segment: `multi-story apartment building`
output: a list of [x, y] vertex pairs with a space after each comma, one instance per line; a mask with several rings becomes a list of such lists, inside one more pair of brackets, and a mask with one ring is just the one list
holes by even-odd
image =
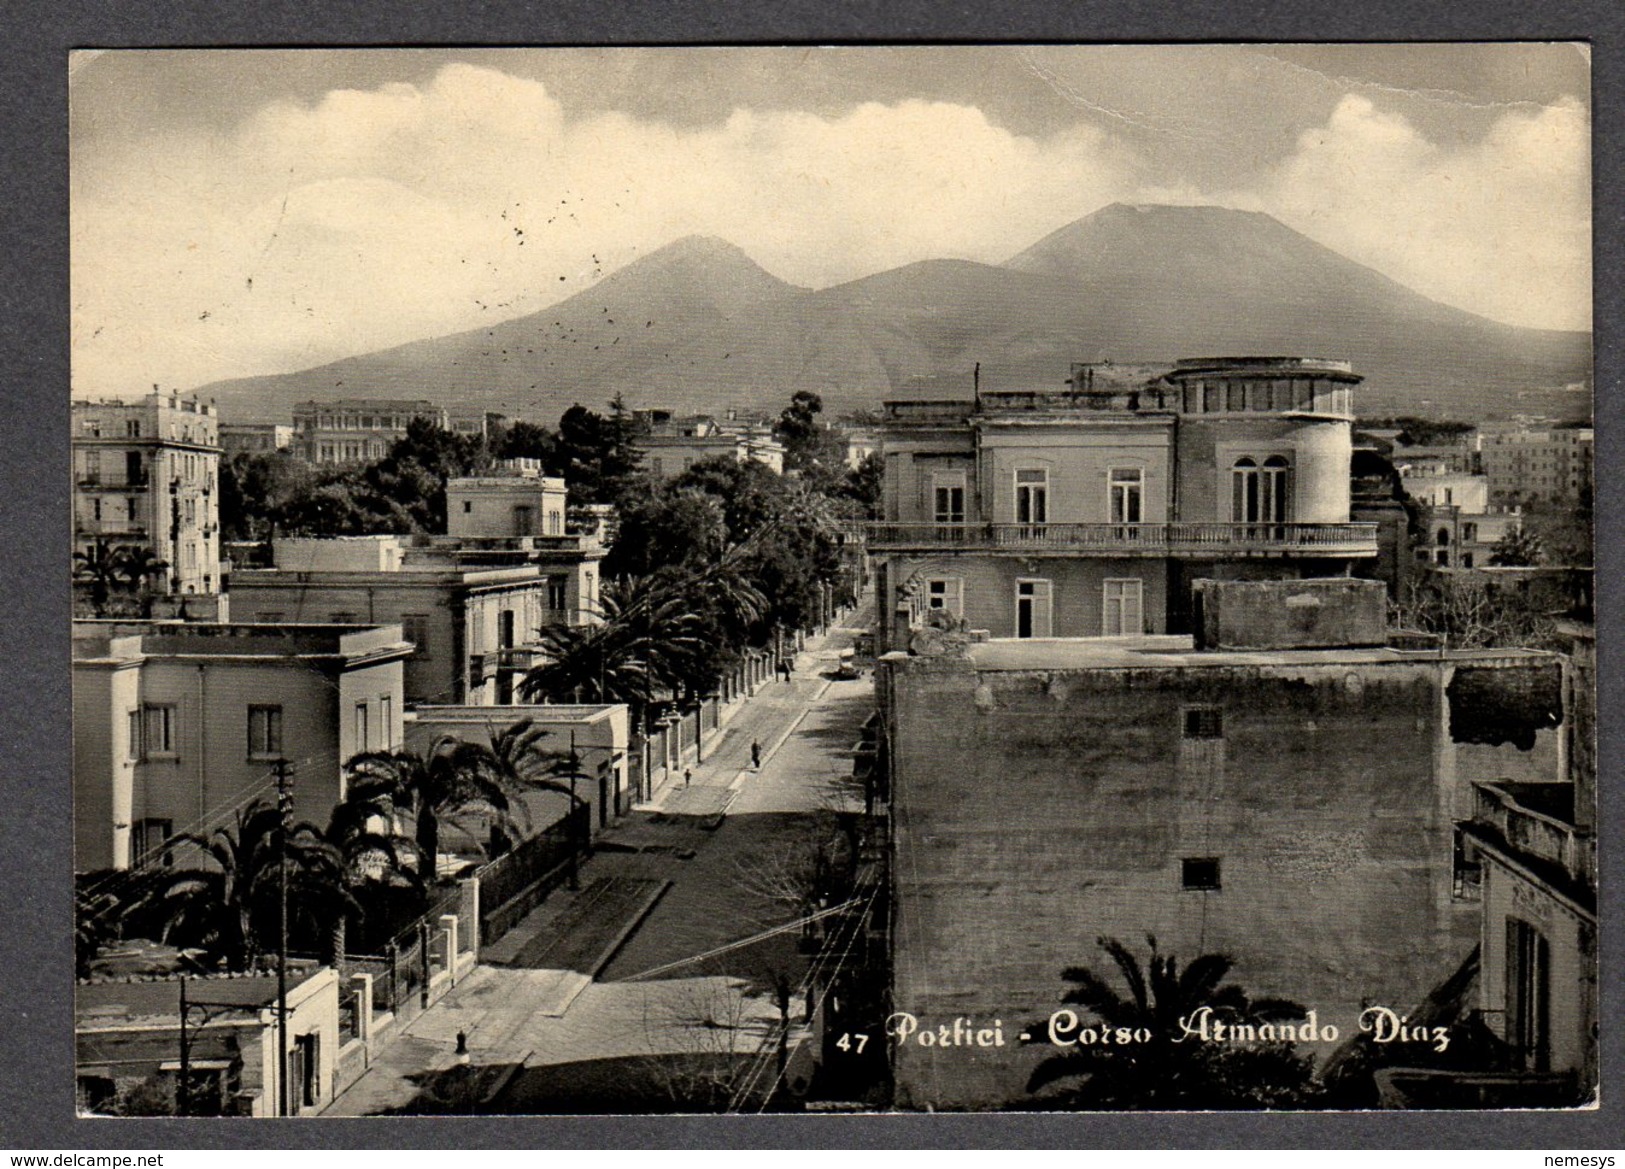
[[883, 646], [897, 648], [938, 608], [997, 638], [1127, 636], [1183, 630], [1189, 626], [1189, 582], [1199, 578], [1248, 579], [1337, 576], [1378, 555], [1377, 524], [1350, 522], [1353, 389], [1361, 379], [1345, 362], [1292, 358], [1219, 358], [1182, 361], [1172, 366], [1076, 364], [1066, 389], [981, 393], [972, 401], [887, 401], [882, 426], [885, 459], [884, 520], [868, 527], [868, 546], [877, 561]]
[[1496, 545], [1508, 534], [1520, 530], [1522, 519], [1518, 507], [1491, 506], [1486, 476], [1455, 473], [1404, 474], [1400, 480], [1407, 494], [1417, 505], [1420, 531], [1414, 554], [1417, 563], [1438, 567], [1470, 569], [1487, 567]]
[[427, 419], [442, 429], [450, 429], [450, 417], [446, 410], [426, 400], [349, 399], [325, 402], [308, 401], [295, 407], [293, 419], [295, 449], [308, 461], [321, 464], [339, 464], [374, 461], [384, 456], [393, 442], [404, 435], [410, 423], [417, 418]]
[[1594, 430], [1588, 427], [1516, 426], [1482, 426], [1476, 437], [1482, 469], [1488, 481], [1491, 502], [1500, 503], [1548, 502], [1578, 506], [1590, 503], [1594, 480]]
[[734, 418], [721, 420], [703, 415], [673, 418], [664, 410], [641, 411], [639, 417], [648, 424], [648, 431], [637, 438], [632, 445], [644, 456], [646, 469], [656, 477], [676, 477], [698, 461], [719, 457], [740, 461], [754, 460], [781, 474], [784, 468], [784, 447], [773, 435], [771, 426], [764, 422]]
[[396, 748], [402, 743], [402, 663], [412, 651], [397, 625], [219, 624], [115, 621], [75, 621], [73, 632], [73, 725], [75, 858], [78, 871], [156, 863], [160, 846], [177, 832], [201, 834], [233, 824], [236, 813], [257, 797], [274, 803], [276, 762], [286, 759], [291, 769], [296, 817], [324, 825], [343, 792], [342, 764], [357, 752]]
[[324, 621], [399, 622], [415, 649], [404, 668], [405, 697], [411, 703], [489, 705], [512, 705], [522, 673], [540, 660], [534, 634], [545, 626], [589, 623], [598, 611], [599, 563], [605, 552], [595, 535], [479, 537], [450, 535], [278, 539], [272, 543], [272, 567], [238, 568], [232, 575], [233, 612], [242, 619], [266, 623]]
[[213, 594], [220, 590], [218, 495], [218, 420], [214, 404], [156, 390], [139, 401], [78, 401], [73, 404], [74, 550], [88, 552], [97, 546], [145, 548], [168, 567], [162, 590], [174, 594]]

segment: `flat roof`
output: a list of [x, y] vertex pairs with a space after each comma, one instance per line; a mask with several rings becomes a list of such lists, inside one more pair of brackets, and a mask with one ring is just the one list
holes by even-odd
[[[1422, 663], [1441, 660], [1440, 650], [1404, 650], [1383, 646], [1309, 649], [1237, 650], [1197, 650], [1190, 635], [1158, 635], [1133, 638], [992, 639], [969, 646], [970, 663], [979, 671], [1034, 671], [1064, 669], [1144, 669], [1216, 666], [1320, 666]], [[1480, 661], [1488, 663], [1513, 659], [1542, 660], [1554, 656], [1545, 651], [1525, 649], [1445, 650], [1441, 658], [1456, 663]]]
[[[77, 1025], [124, 1024], [141, 1021], [178, 1020], [181, 979], [172, 977], [127, 981], [86, 982], [75, 985], [74, 1010]], [[239, 1005], [246, 1011], [256, 1011], [276, 1002], [277, 980], [274, 974], [233, 976], [189, 976], [185, 979], [188, 1002]], [[290, 993], [320, 970], [319, 966], [290, 966], [289, 988]]]

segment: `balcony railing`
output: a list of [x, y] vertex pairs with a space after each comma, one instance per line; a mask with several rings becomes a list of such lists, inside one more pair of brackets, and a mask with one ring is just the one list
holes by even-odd
[[1369, 523], [1223, 523], [1177, 522], [1126, 524], [1094, 523], [875, 523], [868, 526], [867, 540], [871, 550], [943, 550], [1033, 552], [1049, 554], [1102, 554], [1140, 556], [1306, 555], [1368, 557], [1377, 555], [1377, 525]]
[[1578, 829], [1563, 818], [1531, 809], [1520, 802], [1518, 789], [1507, 790], [1494, 783], [1475, 783], [1475, 821], [1495, 829], [1511, 848], [1519, 853], [1555, 863], [1577, 878], [1593, 883], [1596, 877], [1595, 836]]

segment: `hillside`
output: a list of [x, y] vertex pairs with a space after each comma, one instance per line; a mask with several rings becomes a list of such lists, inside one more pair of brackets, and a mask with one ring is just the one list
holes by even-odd
[[771, 277], [733, 244], [704, 236], [680, 239], [543, 312], [284, 375], [239, 379], [206, 386], [228, 420], [285, 420], [299, 400], [361, 396], [420, 397], [552, 423], [573, 401], [599, 406], [619, 391], [630, 405], [713, 411], [731, 404], [775, 409], [799, 388], [818, 390], [830, 411], [873, 407], [893, 393], [968, 393], [972, 367], [980, 361], [985, 386], [1056, 384], [1076, 360], [1169, 360], [1189, 356], [1261, 352], [1347, 358], [1366, 376], [1359, 406], [1364, 413], [1431, 413], [1470, 418], [1524, 411], [1583, 416], [1590, 397], [1562, 387], [1589, 380], [1590, 335], [1511, 328], [1433, 301], [1261, 214], [1209, 207], [1110, 205], [1047, 236], [999, 267], [949, 259], [920, 262], [814, 292]]

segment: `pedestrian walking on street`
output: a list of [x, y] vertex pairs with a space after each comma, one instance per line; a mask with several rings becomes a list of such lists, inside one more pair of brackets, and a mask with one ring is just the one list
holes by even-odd
[[759, 741], [752, 740], [751, 749], [752, 768], [760, 770], [761, 762], [761, 746]]
[[684, 787], [686, 788], [690, 785], [692, 774], [692, 769], [685, 767], [684, 774]]

